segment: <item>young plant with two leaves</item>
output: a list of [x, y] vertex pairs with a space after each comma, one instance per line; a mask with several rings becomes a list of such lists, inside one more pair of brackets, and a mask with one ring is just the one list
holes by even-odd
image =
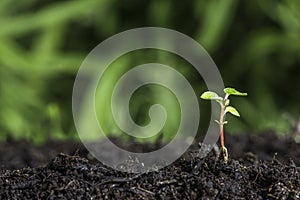
[[202, 94], [200, 98], [207, 100], [213, 100], [217, 102], [220, 106], [221, 107], [219, 120], [215, 120], [219, 125], [220, 136], [221, 150], [222, 155], [225, 163], [227, 163], [228, 159], [228, 152], [226, 146], [225, 148], [224, 139], [224, 125], [228, 123], [229, 122], [225, 121], [225, 117], [227, 113], [230, 113], [235, 116], [240, 117], [240, 115], [236, 108], [233, 108], [235, 107], [229, 105], [230, 103], [229, 97], [230, 95], [243, 96], [247, 96], [247, 93], [244, 93], [240, 92], [233, 88], [224, 88], [225, 97], [221, 97], [216, 93], [211, 91], [207, 91]]

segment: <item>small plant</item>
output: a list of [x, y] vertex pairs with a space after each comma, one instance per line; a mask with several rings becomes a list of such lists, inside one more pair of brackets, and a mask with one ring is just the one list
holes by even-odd
[[204, 92], [201, 96], [202, 99], [209, 100], [214, 100], [219, 103], [220, 107], [221, 107], [219, 120], [214, 120], [219, 124], [220, 136], [221, 150], [223, 158], [225, 163], [227, 163], [228, 159], [228, 153], [227, 149], [224, 144], [224, 133], [223, 129], [224, 125], [228, 123], [225, 119], [226, 113], [230, 113], [238, 117], [240, 117], [240, 116], [239, 112], [234, 108], [235, 107], [229, 106], [230, 100], [228, 99], [230, 95], [243, 96], [247, 96], [247, 93], [242, 93], [233, 88], [225, 88], [224, 90], [225, 96], [224, 98], [219, 96], [215, 92], [209, 91]]

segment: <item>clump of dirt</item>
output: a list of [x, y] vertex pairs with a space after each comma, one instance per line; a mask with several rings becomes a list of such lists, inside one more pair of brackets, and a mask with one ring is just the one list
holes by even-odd
[[[231, 157], [226, 165], [213, 150], [204, 158], [200, 158], [198, 154], [199, 147], [195, 146], [183, 156], [172, 164], [162, 169], [141, 174], [127, 173], [115, 170], [93, 160], [88, 160], [88, 153], [81, 144], [69, 142], [58, 142], [50, 141], [42, 146], [32, 146], [25, 142], [9, 141], [0, 145], [0, 162], [2, 166], [0, 170], [0, 199], [300, 199], [300, 184], [299, 149], [300, 145], [287, 137], [279, 138], [270, 132], [258, 135], [226, 136], [226, 142]], [[156, 144], [141, 145], [129, 141], [124, 148], [141, 150], [161, 146]], [[137, 167], [141, 167], [141, 163], [137, 163], [133, 158], [122, 166], [131, 169]], [[57, 150], [71, 155], [61, 153], [57, 155]], [[118, 143], [118, 139], [111, 139]], [[117, 154], [111, 156], [117, 158]]]

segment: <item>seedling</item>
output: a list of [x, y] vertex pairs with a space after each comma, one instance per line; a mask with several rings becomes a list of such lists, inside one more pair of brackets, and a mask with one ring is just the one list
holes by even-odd
[[214, 100], [219, 104], [221, 108], [220, 112], [220, 116], [219, 120], [215, 120], [219, 125], [220, 136], [221, 150], [223, 158], [225, 163], [227, 163], [228, 159], [228, 153], [227, 149], [224, 144], [224, 131], [223, 129], [224, 125], [228, 123], [229, 122], [225, 121], [225, 117], [228, 112], [234, 115], [235, 116], [240, 117], [240, 115], [236, 108], [229, 106], [230, 101], [229, 98], [230, 95], [243, 96], [247, 96], [247, 93], [242, 93], [233, 88], [225, 88], [224, 90], [225, 96], [224, 98], [217, 95], [219, 94], [216, 93], [211, 91], [207, 91], [202, 94], [200, 98], [207, 100]]

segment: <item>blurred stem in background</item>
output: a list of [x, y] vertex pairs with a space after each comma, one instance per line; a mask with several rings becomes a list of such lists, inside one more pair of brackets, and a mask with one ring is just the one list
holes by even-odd
[[[271, 128], [280, 133], [288, 133], [290, 124], [281, 114], [288, 113], [295, 118], [299, 116], [300, 106], [299, 102], [300, 94], [292, 91], [298, 91], [300, 83], [299, 77], [300, 45], [299, 41], [300, 29], [300, 1], [290, 0], [284, 2], [267, 0], [259, 1], [216, 0], [206, 1], [162, 1], [156, 0], [147, 2], [137, 1], [92, 0], [80, 1], [40, 1], [36, 0], [22, 1], [13, 0], [9, 1], [0, 1], [0, 138], [12, 137], [17, 139], [24, 138], [37, 142], [50, 138], [63, 139], [76, 137], [71, 111], [71, 92], [76, 73], [86, 55], [97, 45], [108, 37], [128, 29], [146, 26], [157, 26], [174, 29], [193, 37], [210, 53], [222, 73], [225, 84], [249, 92], [249, 98], [239, 102], [234, 102], [243, 114], [244, 121], [236, 121], [226, 128], [228, 132], [238, 133], [248, 130], [259, 131]], [[99, 89], [103, 96], [110, 96], [113, 85], [120, 75], [134, 65], [154, 61], [173, 66], [190, 80], [196, 92], [200, 93], [207, 89], [201, 78], [196, 78], [195, 73], [188, 64], [172, 55], [157, 51], [149, 51], [120, 58], [107, 76], [105, 83]], [[142, 124], [147, 122], [147, 107], [154, 102], [160, 102], [167, 105], [170, 118], [168, 124], [162, 132], [166, 134], [164, 138], [168, 139], [176, 129], [179, 115], [178, 106], [174, 97], [158, 87], [147, 89], [149, 98], [138, 93], [131, 107], [133, 118]], [[120, 135], [120, 131], [113, 122], [107, 98], [100, 98], [98, 107], [101, 111], [97, 117], [105, 124], [107, 132]], [[209, 118], [209, 103], [201, 104], [201, 119]], [[205, 120], [200, 122], [200, 133], [205, 132]], [[175, 81], [172, 77], [168, 77], [170, 82]]]

